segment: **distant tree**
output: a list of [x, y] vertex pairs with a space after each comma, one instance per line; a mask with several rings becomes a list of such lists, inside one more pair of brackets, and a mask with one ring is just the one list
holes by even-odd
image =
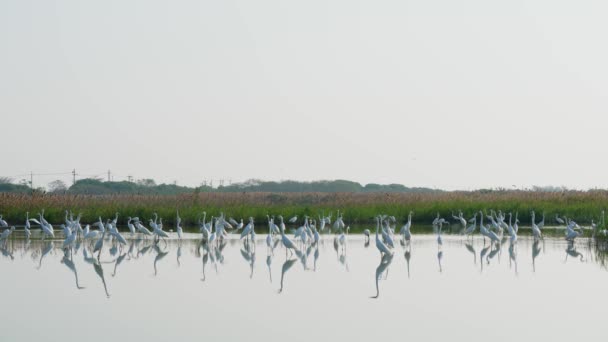
[[50, 182], [48, 185], [49, 192], [57, 193], [58, 192], [64, 192], [68, 190], [67, 186], [63, 181], [59, 180], [57, 180]]
[[8, 177], [0, 177], [0, 184], [12, 184], [13, 180], [12, 178]]
[[152, 187], [156, 186], [156, 182], [152, 179], [141, 179], [136, 181], [137, 185], [143, 186], [146, 187]]

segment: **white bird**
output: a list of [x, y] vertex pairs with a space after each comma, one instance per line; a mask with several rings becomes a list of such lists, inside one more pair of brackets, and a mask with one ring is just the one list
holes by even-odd
[[516, 235], [518, 233], [519, 223], [518, 216], [518, 212], [516, 212], [515, 219], [513, 227], [513, 229]]
[[9, 229], [7, 229], [0, 234], [0, 241], [5, 240], [10, 236], [15, 229], [15, 227], [13, 226]]
[[406, 241], [410, 241], [411, 239], [411, 233], [412, 217], [413, 212], [412, 214], [411, 210], [408, 216], [408, 222], [402, 227], [400, 232], [403, 237], [404, 240]]
[[576, 238], [582, 235], [582, 230], [580, 231], [573, 230], [577, 225], [575, 221], [570, 221], [566, 229], [566, 237], [565, 239], [569, 241], [574, 241], [575, 239]]
[[545, 214], [543, 211], [542, 219], [537, 225], [539, 229], [540, 229], [544, 228], [545, 222]]
[[84, 229], [83, 238], [84, 239], [86, 240], [91, 239], [95, 239], [99, 237], [99, 231], [92, 231], [90, 230], [90, 226], [87, 224]]
[[282, 216], [279, 216], [280, 221], [281, 235], [281, 239], [283, 244], [286, 249], [294, 250], [298, 250], [295, 244], [286, 236], [284, 231], [285, 229], [285, 225]]
[[40, 225], [41, 228], [43, 232], [43, 238], [45, 237], [49, 237], [54, 238], [54, 231], [52, 225], [49, 224], [44, 218], [42, 213], [39, 213], [39, 215], [40, 221], [39, 221], [35, 219], [29, 219], [30, 221]]
[[[215, 218], [212, 217], [211, 222], [211, 227], [209, 230], [209, 234], [207, 243], [210, 244], [212, 244], [216, 239], [216, 232], [213, 231]], [[216, 229], [217, 231], [217, 227], [216, 225]]]
[[249, 236], [249, 234], [253, 231], [254, 225], [253, 219], [251, 216], [249, 219], [249, 223], [245, 227], [241, 233], [240, 238], [241, 239], [242, 239]]
[[104, 231], [102, 234], [102, 235], [96, 242], [94, 246], [93, 253], [98, 252], [98, 259], [102, 250], [106, 232]]
[[182, 239], [183, 231], [183, 230], [180, 224], [181, 224], [181, 219], [179, 215], [179, 211], [177, 211], [176, 225], [176, 229], [177, 233], [179, 239]]
[[369, 241], [371, 232], [370, 231], [369, 229], [365, 229], [363, 232], [363, 233], [365, 237], [366, 241]]
[[556, 222], [560, 224], [565, 224], [565, 221], [556, 214], [555, 217]]
[[439, 221], [437, 232], [437, 242], [439, 246], [442, 246], [442, 238], [441, 235], [443, 222]]
[[516, 241], [517, 243], [517, 238], [518, 238], [516, 230], [515, 230], [513, 225], [512, 227], [512, 215], [513, 214], [509, 213], [509, 219], [508, 230], [510, 237], [510, 242], [512, 246]]
[[464, 219], [462, 211], [460, 211], [458, 216], [456, 216], [452, 214], [453, 218], [459, 221], [462, 227], [462, 229], [466, 229], [467, 225], [467, 221]]
[[376, 220], [377, 221], [376, 232], [375, 240], [377, 249], [379, 250], [381, 254], [390, 255], [394, 254], [393, 253], [382, 241], [379, 237], [378, 232], [379, 234], [380, 224], [380, 217], [377, 217]]
[[464, 230], [464, 235], [471, 235], [475, 232], [477, 223], [477, 212], [474, 217], [470, 220], [468, 221], [473, 224], [466, 228], [465, 232]]
[[269, 230], [266, 239], [267, 248], [272, 251], [273, 249], [272, 227], [274, 224], [272, 220], [269, 223]]
[[436, 218], [432, 221], [432, 225], [434, 226], [438, 225], [440, 219], [440, 215], [441, 214], [437, 213]]
[[29, 212], [27, 212], [26, 215], [26, 219], [24, 227], [25, 239], [29, 239], [31, 235], [30, 227], [31, 229], [29, 218]]
[[69, 236], [71, 233], [71, 229], [64, 224], [61, 224], [60, 226], [62, 229], [65, 237]]
[[77, 235], [77, 230], [75, 229], [71, 231], [69, 235], [68, 234], [64, 240], [63, 245], [62, 249], [63, 248], [64, 249], [72, 247], [76, 239]]
[[294, 216], [291, 218], [290, 218], [288, 222], [291, 223], [295, 223], [297, 220], [297, 216], [298, 215]]
[[534, 239], [538, 239], [542, 238], [542, 234], [540, 228], [536, 225], [535, 220], [535, 213], [533, 210], [531, 213], [531, 219], [532, 231]]
[[128, 220], [127, 225], [129, 229], [129, 230], [132, 235], [136, 233], [136, 229], [133, 223], [130, 222], [133, 220], [131, 217], [128, 217]]
[[159, 224], [157, 224], [152, 220], [150, 220], [150, 225], [153, 229], [153, 231], [152, 233], [157, 236], [158, 239], [163, 238], [167, 238], [169, 237], [167, 233], [166, 232], [162, 230], [162, 217]]
[[150, 236], [153, 235], [150, 231], [138, 221], [136, 221], [135, 225], [137, 229], [138, 232], [141, 233], [146, 236]]
[[2, 215], [0, 215], [0, 227], [4, 227], [2, 228], [8, 227], [8, 223], [4, 220]]
[[344, 232], [339, 236], [338, 241], [340, 244], [340, 245], [344, 246], [345, 245], [347, 241], [347, 236], [350, 228], [348, 225], [345, 230], [346, 234]]
[[109, 233], [117, 239], [121, 244], [125, 245], [127, 244], [126, 240], [120, 233], [115, 225], [111, 224], [110, 224], [108, 229]]

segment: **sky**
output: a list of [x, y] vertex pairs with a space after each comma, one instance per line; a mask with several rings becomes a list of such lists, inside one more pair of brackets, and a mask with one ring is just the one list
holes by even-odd
[[21, 179], [26, 173], [54, 174], [34, 177], [39, 186], [56, 179], [70, 180], [73, 168], [81, 178], [91, 175], [106, 177], [110, 169], [115, 180], [150, 178], [185, 185], [197, 185], [204, 181], [287, 180], [346, 179], [366, 183], [396, 183], [454, 190], [551, 185], [582, 189], [608, 186], [605, 156], [608, 101], [607, 1], [523, 0], [504, 1], [462, 0], [287, 1], [283, 0], [165, 1], [44, 1], [12, 0], [0, 2], [0, 175]]

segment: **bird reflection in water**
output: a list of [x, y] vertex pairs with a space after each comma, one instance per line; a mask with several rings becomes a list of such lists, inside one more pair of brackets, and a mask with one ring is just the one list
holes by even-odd
[[535, 261], [541, 251], [540, 245], [538, 240], [536, 240], [533, 242], [532, 249], [532, 258], [533, 272], [535, 272]]
[[112, 278], [116, 276], [118, 266], [124, 261], [128, 254], [129, 253], [123, 253], [117, 257], [115, 261], [114, 269], [112, 274]]
[[101, 263], [98, 259], [94, 259], [93, 265], [94, 267], [95, 273], [99, 276], [102, 281], [105, 293], [107, 298], [111, 298], [110, 297], [104, 275], [103, 269], [101, 265]]
[[404, 253], [404, 257], [406, 261], [408, 278], [410, 278], [410, 268], [411, 250], [411, 243], [408, 243]]
[[281, 273], [280, 288], [278, 291], [279, 295], [283, 291], [284, 287], [284, 279], [285, 275], [290, 268], [296, 263], [298, 259], [294, 258], [289, 258], [291, 259], [288, 259], [283, 263]]
[[512, 264], [513, 265], [514, 265], [515, 276], [516, 275], [518, 274], [517, 261], [517, 244], [516, 242], [514, 243], [510, 243], [508, 251], [509, 251], [509, 258], [510, 268]]
[[182, 255], [182, 240], [180, 239], [177, 250], [176, 255], [177, 267], [179, 268], [181, 266], [180, 259]]
[[[256, 258], [255, 257], [255, 240], [251, 239], [252, 240], [245, 240], [243, 246], [242, 248], [241, 246], [240, 252], [245, 261], [247, 262], [250, 267], [250, 279], [254, 278], [253, 277], [255, 262]], [[216, 252], [220, 250], [218, 249], [217, 248]], [[216, 256], [218, 256], [217, 253]]]
[[[486, 248], [485, 243], [485, 238], [484, 241], [484, 247], [480, 252], [480, 273], [483, 273], [484, 259], [492, 246], [491, 243]], [[487, 260], [486, 261], [489, 265], [489, 260]]]
[[468, 242], [465, 242], [465, 246], [468, 251], [473, 254], [474, 258], [474, 265], [476, 265], [476, 258], [477, 256], [476, 251], [472, 244]]
[[270, 283], [272, 283], [272, 271], [271, 267], [272, 261], [273, 256], [272, 251], [267, 254], [266, 263], [268, 269], [269, 275]]
[[61, 261], [61, 263], [67, 266], [74, 275], [75, 276], [75, 280], [76, 288], [80, 290], [86, 288], [79, 285], [78, 276], [75, 264], [72, 259], [73, 257], [72, 252], [66, 249], [64, 253], [64, 255]]
[[570, 256], [576, 259], [577, 257], [581, 262], [585, 262], [583, 254], [577, 251], [573, 241], [569, 241], [566, 250], [566, 257], [564, 261], [564, 264], [567, 260], [569, 255]]
[[42, 248], [41, 251], [38, 268], [36, 269], [41, 269], [42, 267], [42, 262], [46, 255], [47, 256], [54, 248], [54, 243], [51, 241], [47, 241]]
[[154, 268], [154, 275], [157, 276], [158, 272], [157, 265], [158, 261], [162, 260], [162, 259], [170, 252], [162, 250], [158, 245], [159, 244], [154, 244], [153, 247], [157, 254], [154, 260], [154, 264], [153, 262]]
[[369, 297], [372, 298], [376, 299], [378, 298], [380, 293], [379, 288], [379, 282], [381, 278], [386, 271], [386, 275], [385, 280], [388, 275], [388, 268], [392, 262], [393, 258], [393, 254], [389, 253], [384, 253], [386, 254], [382, 254], [381, 258], [380, 263], [376, 269], [375, 276], [375, 283], [377, 292], [375, 296]]

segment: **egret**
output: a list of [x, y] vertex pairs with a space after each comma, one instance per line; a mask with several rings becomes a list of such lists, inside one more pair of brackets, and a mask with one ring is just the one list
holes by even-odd
[[369, 241], [370, 237], [370, 231], [369, 229], [365, 229], [363, 232], [366, 241]]
[[518, 232], [519, 225], [518, 212], [516, 212], [515, 219], [513, 227], [513, 229], [516, 235]]
[[30, 228], [29, 213], [28, 211], [26, 214], [26, 219], [24, 227], [25, 238], [26, 240], [30, 238], [31, 234]]
[[[517, 234], [513, 226], [512, 225], [512, 213], [509, 213], [509, 218], [508, 231], [510, 236], [510, 240], [511, 246], [516, 242], [517, 242]], [[511, 251], [512, 253], [512, 248]]]
[[[466, 228], [464, 232], [464, 235], [468, 235], [473, 236], [471, 235], [475, 232], [477, 223], [477, 212], [475, 215], [469, 222], [473, 223], [473, 224]], [[474, 222], [471, 222], [472, 221]]]
[[[273, 224], [272, 219], [269, 223], [269, 229], [268, 234], [266, 238], [267, 249], [271, 251], [271, 253], [273, 253], [272, 250], [273, 251], [272, 227]], [[271, 266], [269, 265], [268, 265], [269, 267]]]
[[555, 217], [556, 222], [563, 225], [564, 223], [565, 225], [565, 221], [556, 214]]
[[64, 249], [71, 248], [76, 240], [77, 234], [78, 233], [76, 229], [74, 229], [69, 233], [64, 240], [62, 248]]
[[0, 234], [0, 241], [5, 240], [14, 232], [15, 228], [15, 226], [13, 226], [9, 229], [7, 229]]
[[120, 244], [125, 245], [127, 244], [126, 240], [120, 233], [117, 229], [115, 225], [110, 224], [110, 229], [108, 229], [110, 234], [118, 240]]
[[538, 228], [540, 229], [544, 228], [545, 222], [545, 213], [543, 212], [542, 216], [542, 220], [537, 224]]
[[8, 223], [3, 219], [3, 215], [0, 215], [0, 227], [4, 228], [8, 227]]
[[39, 221], [35, 219], [29, 219], [30, 221], [40, 225], [44, 235], [43, 236], [43, 240], [45, 236], [46, 237], [49, 237], [54, 238], [54, 232], [53, 228], [44, 218], [42, 213], [37, 214], [39, 215], [40, 221]]
[[179, 215], [179, 211], [177, 211], [176, 224], [176, 228], [177, 234], [179, 239], [182, 239], [183, 231], [183, 230], [180, 224], [181, 224], [181, 219]]
[[152, 220], [150, 218], [150, 225], [153, 229], [153, 234], [156, 235], [156, 238], [158, 242], [161, 238], [167, 238], [169, 237], [167, 233], [162, 230], [162, 217], [159, 224], [157, 224]]
[[101, 251], [103, 247], [105, 236], [106, 232], [104, 231], [102, 234], [102, 235], [96, 242], [93, 249], [93, 254], [98, 251], [98, 255], [97, 259], [99, 260]]
[[294, 216], [287, 221], [290, 223], [295, 223], [297, 220], [297, 216], [298, 215]]
[[387, 246], [379, 237], [378, 232], [379, 234], [380, 224], [380, 217], [376, 217], [377, 226], [376, 227], [376, 234], [375, 238], [376, 246], [380, 253], [383, 254], [387, 255], [391, 255], [394, 253]]
[[211, 227], [209, 231], [210, 233], [208, 239], [208, 244], [212, 244], [216, 239], [216, 232], [213, 231], [215, 218], [212, 217], [211, 222]]
[[241, 239], [246, 238], [248, 239], [250, 234], [253, 230], [254, 224], [253, 217], [250, 217], [249, 219], [249, 223], [245, 227], [241, 233], [240, 238]]
[[285, 227], [282, 216], [279, 216], [280, 221], [281, 235], [281, 239], [283, 244], [287, 252], [287, 249], [292, 250], [297, 250], [297, 248], [295, 244], [286, 236], [284, 231]]
[[408, 222], [402, 227], [400, 232], [403, 237], [404, 240], [406, 241], [410, 241], [411, 239], [411, 234], [412, 216], [413, 212], [410, 211], [409, 215], [408, 216]]
[[536, 225], [535, 220], [535, 213], [533, 210], [531, 213], [531, 219], [532, 231], [534, 239], [538, 239], [542, 238], [542, 234], [540, 228]]
[[438, 246], [442, 246], [442, 238], [441, 235], [443, 222], [439, 222], [437, 233], [437, 240]]
[[128, 220], [127, 225], [129, 229], [129, 230], [132, 235], [136, 233], [136, 229], [134, 224], [132, 222], [131, 224], [132, 218], [130, 217], [128, 217]]
[[86, 240], [91, 239], [95, 239], [99, 237], [99, 231], [90, 231], [90, 226], [87, 224], [84, 229], [83, 238], [84, 239]]

